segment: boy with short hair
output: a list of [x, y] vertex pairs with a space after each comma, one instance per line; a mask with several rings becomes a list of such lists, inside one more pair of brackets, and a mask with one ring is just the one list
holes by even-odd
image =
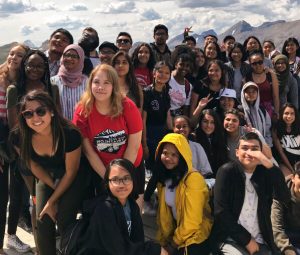
[[222, 254], [239, 255], [265, 255], [280, 254], [274, 242], [270, 216], [273, 195], [278, 200], [284, 202], [289, 202], [290, 195], [284, 181], [284, 177], [280, 169], [273, 165], [272, 161], [265, 156], [262, 152], [262, 144], [257, 134], [250, 132], [240, 138], [236, 152], [237, 160], [225, 164], [218, 170], [214, 192], [214, 211], [215, 219], [214, 234], [217, 244], [217, 248]]

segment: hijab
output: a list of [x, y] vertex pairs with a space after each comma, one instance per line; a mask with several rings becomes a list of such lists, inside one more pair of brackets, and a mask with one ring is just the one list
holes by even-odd
[[274, 61], [274, 67], [276, 66], [276, 62], [280, 60], [283, 60], [286, 64], [286, 69], [282, 72], [275, 71], [279, 82], [279, 92], [281, 93], [283, 91], [287, 84], [289, 76], [289, 71], [290, 73], [289, 67], [289, 63], [288, 59], [285, 55], [281, 54], [280, 54], [276, 56], [273, 61]]
[[[83, 80], [85, 76], [82, 73], [82, 72], [84, 65], [84, 52], [82, 48], [78, 45], [74, 44], [71, 44], [66, 47], [60, 60], [61, 64], [58, 72], [58, 76], [62, 79], [64, 85], [73, 88], [75, 88], [79, 86]], [[65, 53], [70, 50], [72, 50], [76, 51], [79, 57], [79, 63], [76, 69], [72, 71], [68, 71], [65, 67], [63, 63], [63, 58]]]

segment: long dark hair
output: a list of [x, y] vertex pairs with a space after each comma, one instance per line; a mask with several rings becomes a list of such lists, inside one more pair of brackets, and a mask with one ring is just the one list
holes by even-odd
[[134, 70], [131, 60], [129, 55], [123, 51], [119, 51], [113, 56], [112, 61], [112, 66], [115, 67], [117, 59], [121, 56], [124, 56], [127, 61], [129, 65], [129, 70], [126, 76], [126, 82], [129, 87], [129, 90], [130, 92], [136, 100], [136, 105], [139, 109], [141, 106], [141, 99], [140, 88], [137, 81], [135, 77]]
[[160, 182], [164, 187], [165, 185], [165, 181], [169, 179], [171, 180], [171, 185], [167, 188], [173, 189], [178, 186], [179, 183], [187, 172], [188, 172], [188, 166], [185, 160], [181, 154], [179, 152], [179, 159], [178, 164], [174, 169], [170, 170], [166, 169], [164, 165], [161, 160], [161, 155], [163, 151], [164, 147], [168, 142], [161, 144], [158, 150], [155, 163], [155, 167], [157, 171], [158, 175], [158, 182]]
[[292, 42], [293, 43], [297, 46], [296, 56], [300, 56], [300, 47], [299, 43], [297, 39], [293, 37], [291, 37], [286, 40], [284, 42], [282, 49], [282, 54], [288, 57], [289, 57], [289, 55], [286, 50], [286, 48], [287, 44]]
[[[51, 112], [51, 127], [53, 147], [53, 151], [61, 150], [64, 155], [65, 151], [65, 143], [64, 128], [77, 129], [71, 122], [62, 117], [55, 104], [52, 99], [47, 92], [42, 91], [38, 90], [34, 90], [29, 92], [21, 99], [20, 104], [20, 112], [25, 111], [26, 103], [32, 101], [36, 101], [42, 106], [46, 107], [49, 112]], [[22, 114], [19, 114], [18, 120], [18, 124], [16, 128], [13, 132], [14, 134], [19, 136], [20, 146], [20, 157], [25, 163], [28, 168], [30, 168], [30, 161], [32, 153], [32, 137], [34, 132], [27, 124], [25, 119]], [[62, 148], [58, 148], [60, 140], [62, 143]]]
[[111, 170], [112, 166], [116, 166], [114, 165], [121, 167], [126, 170], [129, 174], [133, 182], [133, 189], [131, 193], [130, 192], [129, 197], [133, 198], [134, 200], [138, 198], [137, 185], [136, 181], [135, 172], [136, 170], [134, 166], [129, 160], [124, 158], [119, 158], [121, 159], [115, 159], [110, 162], [106, 169], [106, 171], [104, 177], [104, 182], [105, 188], [108, 194], [110, 194], [112, 197], [112, 194], [109, 188], [109, 177]]
[[279, 115], [279, 119], [278, 120], [275, 128], [279, 139], [280, 139], [286, 134], [286, 130], [287, 126], [284, 120], [283, 119], [283, 114], [286, 108], [288, 107], [293, 109], [295, 114], [295, 119], [291, 127], [291, 133], [289, 134], [297, 136], [300, 135], [300, 117], [297, 108], [291, 103], [285, 103], [280, 109]]
[[26, 70], [25, 71], [27, 62], [30, 57], [31, 56], [36, 54], [40, 56], [43, 60], [45, 68], [43, 77], [42, 77], [40, 81], [44, 84], [45, 88], [45, 89], [49, 94], [52, 98], [53, 96], [51, 86], [50, 77], [49, 64], [48, 59], [44, 53], [39, 50], [29, 50], [25, 56], [23, 58], [20, 67], [20, 74], [17, 81], [17, 86], [19, 97], [20, 97], [26, 94], [26, 83], [27, 79]]
[[215, 42], [209, 42], [209, 43], [205, 45], [204, 50], [204, 55], [206, 59], [207, 60], [208, 60], [205, 51], [206, 53], [206, 47], [207, 49], [208, 45], [213, 44], [215, 45], [217, 54], [216, 59], [221, 60], [223, 60], [222, 54], [219, 44]]
[[232, 62], [233, 60], [231, 55], [232, 55], [233, 50], [237, 48], [240, 49], [241, 53], [242, 53], [242, 57], [241, 62], [246, 61], [247, 57], [246, 59], [246, 55], [243, 45], [240, 43], [236, 42], [230, 50], [228, 56], [229, 60]]
[[[221, 76], [220, 82], [221, 86], [221, 88], [225, 88], [226, 86], [226, 75], [225, 66], [223, 62], [223, 61], [217, 59], [211, 60], [208, 64], [207, 69], [207, 73], [212, 64], [214, 64], [218, 65], [221, 70], [222, 75]], [[207, 85], [209, 85], [211, 82], [209, 77], [207, 75], [207, 77], [203, 79], [203, 82]]]
[[150, 54], [148, 63], [147, 64], [147, 68], [151, 71], [153, 70], [155, 63], [155, 59], [154, 54], [149, 44], [144, 42], [137, 47], [135, 49], [132, 55], [132, 61], [134, 68], [137, 68], [139, 65], [138, 53], [140, 49], [140, 48], [144, 46], [148, 48]]
[[259, 49], [257, 49], [263, 53], [262, 46], [259, 39], [255, 36], [253, 35], [252, 35], [247, 38], [246, 39], [243, 44], [244, 52], [245, 50], [246, 56], [245, 56], [247, 59], [250, 52], [248, 51], [247, 50], [247, 45], [249, 40], [252, 39], [256, 40], [259, 46]]
[[[208, 157], [211, 158], [210, 153], [212, 147], [213, 155], [213, 161], [217, 164], [217, 168], [221, 165], [228, 161], [228, 157], [226, 144], [225, 140], [224, 129], [219, 118], [217, 114], [214, 110], [210, 109], [206, 109], [202, 111], [202, 112], [199, 119], [199, 124], [195, 131], [196, 137], [196, 141], [202, 145]], [[207, 115], [211, 116], [214, 120], [215, 129], [213, 133], [208, 137], [206, 133], [202, 130], [201, 126], [201, 122], [202, 122], [205, 116], [206, 115]], [[212, 169], [215, 171], [218, 169]], [[212, 164], [211, 160], [210, 163]]]

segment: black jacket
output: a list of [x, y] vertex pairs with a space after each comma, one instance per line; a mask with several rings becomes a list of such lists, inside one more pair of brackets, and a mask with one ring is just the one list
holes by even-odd
[[149, 242], [144, 242], [144, 238], [143, 223], [140, 214], [139, 207], [133, 199], [129, 200], [131, 211], [131, 219], [132, 223], [130, 237], [128, 231], [127, 224], [122, 206], [117, 199], [110, 196], [106, 196], [94, 200], [86, 206], [85, 211], [86, 213], [93, 212], [91, 217], [84, 244], [85, 248], [82, 254], [121, 255], [160, 255], [160, 245]]
[[[240, 245], [244, 247], [248, 244], [251, 238], [251, 234], [241, 225], [237, 223], [243, 206], [245, 194], [245, 176], [243, 166], [237, 161], [224, 164], [218, 171], [214, 188], [214, 207], [215, 223], [213, 233], [214, 238], [217, 243], [225, 241], [229, 236]], [[251, 182], [255, 189], [258, 196], [258, 206], [257, 210], [259, 227], [263, 238], [265, 242], [274, 253], [278, 250], [274, 242], [270, 217], [271, 213], [271, 208], [273, 197], [280, 201], [287, 204], [290, 198], [290, 193], [285, 183], [284, 177], [279, 168], [275, 167], [268, 169], [259, 164], [256, 168], [251, 178]]]

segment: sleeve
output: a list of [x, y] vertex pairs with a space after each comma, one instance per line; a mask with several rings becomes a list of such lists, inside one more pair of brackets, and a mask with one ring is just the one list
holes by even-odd
[[284, 208], [282, 204], [278, 201], [277, 200], [273, 200], [271, 215], [272, 225], [274, 237], [275, 245], [279, 248], [281, 252], [283, 252], [287, 250], [293, 250], [294, 252], [294, 248], [285, 232], [284, 217]]
[[123, 108], [123, 115], [127, 125], [128, 131], [129, 134], [133, 134], [137, 133], [143, 129], [143, 124], [141, 114], [136, 106], [133, 102], [133, 101], [128, 98], [126, 98], [124, 99]]
[[298, 87], [297, 80], [291, 75], [290, 75], [288, 83], [289, 83], [288, 101], [291, 102], [298, 110], [299, 105], [298, 104], [298, 96], [299, 98], [298, 91]]
[[178, 221], [180, 222], [176, 229], [174, 233], [173, 239], [176, 244], [182, 244], [194, 234], [198, 232], [199, 228], [203, 221], [203, 218], [208, 216], [204, 212], [206, 203], [208, 199], [208, 189], [205, 182], [203, 177], [201, 176], [199, 172], [193, 172], [187, 177], [185, 181], [186, 189], [183, 201], [180, 201], [180, 203], [183, 203], [182, 210], [182, 218]]
[[197, 144], [198, 151], [199, 155], [200, 165], [200, 169], [197, 169], [204, 175], [213, 174], [211, 167], [206, 154], [203, 148], [200, 144]]
[[285, 178], [282, 172], [278, 167], [274, 166], [272, 168], [267, 170], [270, 175], [271, 180], [273, 185], [273, 190], [274, 190], [273, 194], [273, 198], [279, 201], [284, 205], [287, 207], [288, 203], [289, 204], [291, 197], [290, 191], [289, 190], [286, 184], [285, 179]]
[[66, 147], [65, 151], [68, 152], [74, 151], [76, 149], [81, 146], [81, 135], [79, 131], [75, 129], [68, 129], [70, 130], [65, 130], [65, 135]]
[[6, 98], [7, 96], [6, 103], [6, 108], [9, 109], [16, 106], [18, 102], [18, 91], [16, 86], [15, 85], [11, 85], [9, 86], [8, 87], [6, 93]]
[[243, 246], [247, 245], [251, 239], [251, 234], [241, 225], [239, 225], [232, 212], [232, 209], [230, 203], [230, 196], [228, 187], [232, 185], [229, 171], [231, 170], [231, 164], [226, 164], [219, 169], [217, 173], [215, 186], [214, 187], [214, 212], [215, 218], [216, 228], [220, 228], [223, 232], [228, 233], [229, 237], [230, 237], [239, 244]]
[[88, 133], [88, 118], [84, 116], [83, 115], [81, 112], [82, 111], [82, 107], [81, 106], [77, 106], [74, 113], [73, 119], [72, 121], [74, 125], [78, 127], [81, 133], [84, 138], [89, 138]]

